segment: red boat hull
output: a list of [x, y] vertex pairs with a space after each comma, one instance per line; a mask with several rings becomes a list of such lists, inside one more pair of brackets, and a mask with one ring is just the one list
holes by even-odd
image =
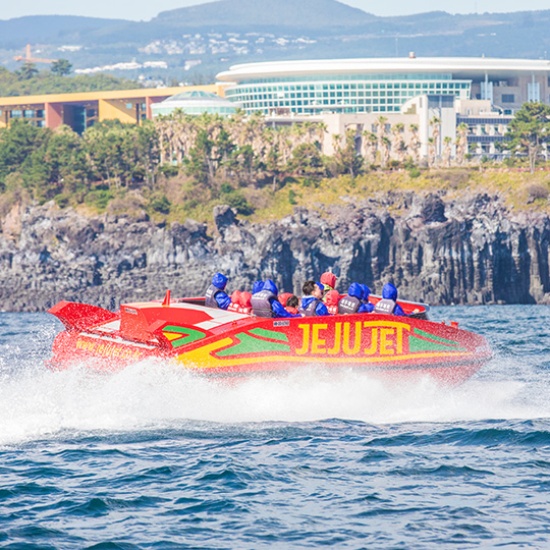
[[430, 376], [449, 384], [459, 383], [473, 375], [491, 356], [491, 351], [484, 337], [451, 326], [416, 318], [374, 314], [341, 315], [284, 319], [268, 319], [203, 307], [196, 298], [172, 303], [148, 302], [123, 305], [117, 314], [88, 305], [62, 302], [49, 310], [65, 324], [66, 329], [59, 334], [54, 341], [51, 366], [61, 367], [83, 362], [101, 370], [113, 370], [150, 357], [170, 359], [179, 362], [184, 368], [215, 376], [239, 376], [261, 373], [285, 372], [301, 366], [331, 369], [354, 368], [376, 375], [407, 377]]

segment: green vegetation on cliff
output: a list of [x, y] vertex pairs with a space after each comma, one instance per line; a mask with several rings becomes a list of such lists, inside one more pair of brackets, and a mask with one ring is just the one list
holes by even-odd
[[[484, 162], [469, 165], [466, 157], [457, 157], [458, 165], [434, 158], [425, 165], [418, 166], [415, 147], [400, 143], [398, 159], [388, 160], [387, 140], [381, 139], [377, 150], [376, 140], [370, 142], [368, 154], [355, 150], [355, 129], [334, 142], [334, 155], [326, 156], [321, 153], [325, 130], [321, 124], [311, 123], [278, 128], [265, 124], [261, 116], [246, 117], [240, 112], [230, 119], [209, 115], [191, 117], [180, 113], [138, 126], [112, 121], [102, 122], [88, 129], [80, 136], [67, 127], [51, 130], [34, 127], [24, 121], [14, 121], [11, 127], [0, 130], [0, 213], [6, 213], [14, 203], [24, 201], [46, 202], [53, 200], [61, 207], [70, 206], [85, 210], [140, 217], [146, 215], [158, 220], [181, 221], [189, 217], [206, 221], [211, 219], [213, 205], [228, 204], [241, 215], [259, 221], [268, 221], [290, 213], [296, 205], [322, 209], [327, 206], [356, 202], [390, 193], [399, 194], [440, 192], [450, 198], [471, 192], [501, 194], [511, 209], [549, 209], [550, 167], [543, 162], [531, 174], [526, 157], [510, 158], [503, 164]], [[398, 209], [399, 201], [391, 201], [391, 209]]]

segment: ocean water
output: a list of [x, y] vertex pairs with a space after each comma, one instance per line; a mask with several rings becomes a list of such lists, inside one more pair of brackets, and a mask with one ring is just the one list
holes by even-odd
[[432, 320], [459, 320], [461, 327], [487, 335], [496, 357], [464, 385], [444, 389], [428, 379], [404, 383], [376, 380], [354, 372], [326, 373], [313, 368], [274, 378], [256, 378], [235, 383], [205, 380], [161, 362], [147, 361], [110, 375], [89, 372], [84, 364], [65, 372], [51, 372], [43, 365], [60, 324], [46, 314], [0, 314], [0, 547], [15, 549], [143, 549], [374, 548], [408, 549], [455, 548], [550, 548], [550, 308], [539, 306], [434, 308]]

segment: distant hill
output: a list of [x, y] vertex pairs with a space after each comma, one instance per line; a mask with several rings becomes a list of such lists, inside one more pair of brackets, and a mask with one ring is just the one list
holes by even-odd
[[238, 63], [289, 59], [405, 56], [412, 50], [419, 56], [473, 56], [531, 58], [550, 58], [550, 10], [525, 12], [454, 15], [442, 11], [395, 17], [378, 17], [334, 0], [219, 0], [204, 4], [162, 12], [150, 21], [142, 22], [69, 16], [36, 16], [0, 21], [0, 64], [13, 70], [19, 66], [12, 58], [22, 54], [26, 44], [30, 43], [41, 58], [67, 58], [77, 70], [106, 70], [118, 76], [137, 78], [140, 74], [155, 81], [162, 80], [169, 84], [178, 81], [201, 83], [212, 80], [216, 73]]
[[356, 27], [372, 22], [378, 18], [360, 10], [333, 0], [220, 0], [200, 5], [162, 12], [151, 23], [188, 28], [255, 28], [284, 30], [291, 29], [303, 32], [311, 30], [334, 32], [335, 28], [341, 29]]
[[59, 43], [77, 41], [91, 32], [110, 29], [128, 24], [127, 20], [119, 20], [72, 16], [29, 16], [7, 20], [0, 20], [0, 48], [18, 48], [28, 43], [54, 42]]

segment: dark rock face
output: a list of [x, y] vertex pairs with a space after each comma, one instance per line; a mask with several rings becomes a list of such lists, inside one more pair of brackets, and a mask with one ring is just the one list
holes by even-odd
[[362, 204], [330, 209], [322, 214], [298, 207], [293, 215], [266, 226], [240, 221], [229, 207], [218, 207], [214, 214], [217, 230], [215, 236], [209, 236], [205, 225], [189, 220], [184, 223], [160, 226], [148, 221], [109, 216], [93, 219], [84, 217], [69, 209], [61, 211], [52, 204], [13, 211], [2, 223], [0, 238], [0, 309], [7, 311], [43, 311], [61, 299], [88, 302], [115, 310], [121, 302], [162, 297], [169, 287], [174, 295], [202, 295], [214, 271], [222, 271], [230, 277], [229, 290], [249, 288], [257, 278], [273, 278], [282, 289], [299, 293], [304, 280], [318, 278], [323, 271], [331, 268], [339, 277], [338, 288], [343, 293], [352, 281], [366, 282], [376, 294], [389, 279], [397, 285], [402, 297], [434, 304], [550, 303], [549, 247], [550, 243], [550, 218], [543, 214], [510, 214], [497, 197], [483, 195], [445, 202], [440, 196], [400, 197], [401, 216], [388, 214], [388, 203], [371, 200]]

